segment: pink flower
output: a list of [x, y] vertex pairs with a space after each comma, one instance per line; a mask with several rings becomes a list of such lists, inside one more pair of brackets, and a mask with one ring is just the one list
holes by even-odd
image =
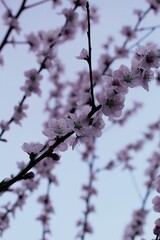
[[64, 135], [69, 131], [67, 123], [65, 119], [61, 118], [62, 119], [50, 119], [48, 123], [48, 128], [47, 128], [43, 131], [44, 135], [45, 135], [51, 139], [53, 139], [57, 137], [60, 137]]
[[138, 60], [139, 64], [139, 68], [146, 69], [154, 68], [158, 68], [160, 65], [160, 53], [158, 49], [157, 49], [155, 45], [149, 44], [151, 45], [145, 46], [147, 47], [141, 46], [140, 45], [137, 49], [135, 57]]
[[69, 113], [69, 118], [67, 118], [67, 123], [70, 129], [74, 131], [75, 132], [77, 136], [82, 136], [87, 135], [89, 123], [87, 115], [89, 114], [87, 113], [82, 111], [81, 113], [77, 114], [75, 114]]
[[[57, 151], [62, 151], [63, 152], [67, 150], [68, 148], [69, 143], [70, 145], [70, 140], [68, 137], [66, 140], [58, 144], [58, 146], [54, 149]], [[51, 146], [57, 141], [54, 140], [55, 141], [50, 140], [52, 141], [49, 141], [49, 146]]]
[[138, 85], [137, 81], [137, 77], [134, 72], [127, 67], [128, 66], [122, 65], [121, 65], [117, 71], [116, 69], [113, 73], [113, 75], [114, 79], [115, 79], [120, 82], [121, 86], [123, 86], [124, 90], [128, 87], [134, 87]]
[[41, 80], [42, 79], [42, 75], [39, 74], [36, 69], [32, 69], [28, 71], [25, 71], [24, 73], [25, 77], [29, 80], [34, 83], [37, 81]]
[[160, 9], [160, 4], [159, 0], [147, 0], [148, 4], [149, 2], [151, 7], [155, 12], [155, 13], [159, 11]]
[[[51, 157], [47, 157], [42, 160], [44, 161], [40, 161], [35, 167], [39, 175], [40, 173], [40, 176], [46, 178], [46, 176], [48, 176], [55, 167], [56, 163], [57, 165], [58, 163], [54, 161], [53, 160]], [[55, 178], [55, 182], [57, 182], [56, 177]]]
[[90, 93], [86, 93], [82, 92], [81, 94], [80, 92], [79, 100], [78, 98], [77, 105], [82, 105], [90, 102], [91, 98], [91, 94]]
[[99, 94], [97, 97], [98, 102], [102, 105], [102, 110], [103, 114], [109, 117], [109, 119], [111, 119], [115, 117], [120, 117], [122, 113], [122, 110], [124, 106], [124, 100], [125, 98], [123, 94], [118, 93], [116, 94], [112, 92], [107, 92], [105, 93]]
[[109, 66], [112, 61], [112, 59], [111, 55], [107, 54], [102, 54], [100, 59], [99, 60], [99, 71], [102, 71]]
[[156, 226], [160, 227], [160, 218], [158, 218], [155, 222]]
[[36, 154], [40, 152], [43, 148], [43, 145], [39, 143], [33, 143], [27, 144], [29, 143], [24, 143], [22, 147], [23, 150], [29, 154], [33, 153]]
[[19, 25], [18, 19], [12, 15], [11, 9], [10, 11], [9, 9], [7, 10], [6, 11], [3, 16], [3, 18], [5, 25], [7, 25], [13, 28], [13, 30], [14, 28], [16, 32], [19, 33], [21, 29]]
[[10, 227], [9, 221], [10, 222], [9, 216], [5, 213], [1, 211], [0, 212], [0, 219], [1, 233], [4, 232], [2, 231]]
[[55, 56], [55, 52], [54, 52], [53, 48], [52, 48], [45, 44], [42, 50], [38, 51], [37, 56], [37, 60], [39, 64], [42, 64], [43, 62], [43, 68], [50, 69], [53, 67], [52, 60]]
[[38, 38], [34, 33], [30, 33], [30, 34], [26, 36], [26, 39], [30, 47], [30, 51], [34, 51], [34, 53], [37, 49], [38, 50], [40, 43]]
[[117, 57], [121, 57], [121, 58], [129, 56], [128, 55], [128, 50], [126, 48], [122, 47], [115, 47], [115, 52], [117, 56]]
[[24, 119], [23, 118], [27, 116], [25, 112], [23, 111], [28, 108], [28, 105], [27, 104], [23, 104], [21, 105], [15, 106], [14, 109], [13, 120], [16, 124], [20, 124], [20, 120]]
[[26, 78], [25, 85], [20, 88], [21, 90], [25, 92], [26, 96], [30, 96], [33, 93], [35, 93], [39, 95], [39, 97], [41, 93], [39, 81], [42, 79], [42, 75], [39, 74], [36, 69], [32, 69], [28, 71], [23, 72], [25, 73], [24, 74]]
[[49, 46], [50, 47], [55, 41], [57, 37], [58, 33], [57, 31], [51, 30], [47, 32], [43, 32], [39, 33], [41, 34], [41, 36], [44, 46]]
[[124, 36], [129, 40], [134, 39], [136, 36], [135, 31], [129, 26], [124, 26], [121, 31], [122, 35]]
[[131, 222], [127, 225], [125, 229], [124, 238], [125, 240], [132, 239], [136, 236], [140, 236], [144, 233], [144, 229], [143, 229], [145, 224], [145, 220], [148, 213], [148, 211], [143, 209], [138, 210], [134, 211], [134, 213], [133, 213]]
[[37, 220], [38, 220], [44, 225], [48, 225], [49, 223], [50, 217], [46, 214], [48, 213], [44, 213], [40, 214], [37, 218]]
[[134, 9], [133, 14], [134, 12], [135, 16], [136, 14], [139, 20], [142, 16], [143, 14], [143, 11], [140, 9]]
[[128, 88], [127, 84], [123, 84], [122, 78], [117, 77], [117, 71], [116, 71], [112, 74], [113, 76], [112, 77], [105, 75], [102, 76], [102, 79], [105, 84], [106, 84], [106, 88], [110, 90], [111, 91], [115, 91], [119, 93], [124, 93], [124, 94], [128, 92]]
[[[158, 176], [157, 176], [155, 181], [154, 182], [154, 183], [156, 187], [156, 190], [159, 194], [160, 192], [160, 175]], [[159, 164], [158, 160], [156, 163]], [[158, 156], [157, 155], [157, 157], [158, 157]], [[159, 155], [159, 157], [160, 157], [160, 156]]]
[[135, 76], [135, 81], [134, 79], [135, 86], [141, 86], [146, 90], [148, 91], [149, 89], [149, 83], [154, 77], [154, 75], [153, 71], [148, 68], [149, 69], [145, 69], [141, 68], [141, 66], [138, 60], [137, 59], [133, 59], [132, 64], [132, 71]]
[[100, 137], [102, 134], [102, 130], [105, 126], [105, 123], [102, 117], [102, 115], [103, 114], [99, 113], [95, 116], [93, 116], [93, 119], [90, 126], [91, 135], [95, 137]]
[[78, 14], [71, 9], [68, 9], [66, 8], [62, 10], [61, 14], [64, 14], [67, 19], [69, 23], [74, 23], [78, 18]]
[[159, 196], [155, 196], [157, 197], [154, 197], [152, 201], [153, 205], [153, 208], [155, 212], [160, 212], [160, 197]]
[[1, 131], [5, 131], [9, 130], [9, 123], [3, 120], [0, 122], [0, 128], [3, 130]]
[[88, 52], [84, 47], [81, 51], [80, 55], [76, 57], [78, 58], [77, 59], [83, 60], [87, 60], [88, 62], [89, 54]]

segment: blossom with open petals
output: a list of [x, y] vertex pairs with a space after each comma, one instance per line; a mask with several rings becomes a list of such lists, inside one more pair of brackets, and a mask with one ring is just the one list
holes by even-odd
[[36, 154], [40, 152], [43, 148], [43, 145], [39, 143], [33, 143], [27, 144], [29, 143], [24, 143], [22, 147], [23, 150], [29, 154], [33, 153]]
[[45, 135], [51, 139], [53, 139], [57, 137], [60, 137], [64, 135], [68, 132], [69, 129], [68, 128], [67, 123], [65, 119], [61, 118], [62, 119], [50, 119], [48, 123], [48, 127], [43, 131], [44, 135]]

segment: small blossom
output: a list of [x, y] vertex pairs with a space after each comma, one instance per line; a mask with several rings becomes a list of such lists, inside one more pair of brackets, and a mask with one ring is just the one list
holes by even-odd
[[135, 32], [130, 26], [124, 26], [121, 31], [121, 34], [127, 38], [129, 40], [134, 39], [136, 37]]
[[37, 60], [39, 64], [43, 64], [43, 68], [48, 69], [52, 69], [53, 65], [52, 61], [55, 57], [55, 51], [53, 50], [54, 49], [45, 44], [43, 49], [39, 51], [38, 50], [37, 56]]
[[143, 13], [144, 12], [140, 9], [134, 9], [133, 12], [136, 16], [137, 14], [138, 19], [140, 19], [142, 17]]
[[30, 33], [29, 35], [26, 35], [26, 39], [30, 47], [30, 51], [34, 51], [34, 53], [37, 49], [38, 50], [40, 43], [39, 39], [38, 38], [34, 33]]
[[156, 14], [160, 9], [160, 4], [159, 0], [148, 0], [146, 1], [150, 4], [151, 8], [155, 11]]
[[134, 72], [127, 67], [128, 66], [122, 65], [121, 65], [117, 71], [116, 69], [113, 73], [113, 76], [116, 81], [119, 81], [121, 86], [123, 86], [124, 90], [124, 92], [126, 88], [130, 87], [134, 87], [138, 85], [137, 78], [137, 77]]
[[40, 161], [35, 167], [38, 173], [39, 174], [40, 174], [42, 178], [46, 178], [46, 176], [50, 175], [52, 170], [56, 167], [54, 166], [58, 164], [56, 160], [55, 162], [52, 158], [53, 157], [47, 157], [42, 160], [44, 161]]
[[102, 76], [102, 79], [106, 86], [106, 88], [111, 90], [112, 91], [116, 91], [118, 93], [124, 93], [124, 94], [128, 92], [128, 88], [127, 84], [123, 84], [122, 78], [118, 77], [120, 76], [117, 77], [117, 73], [116, 71], [112, 74], [113, 76], [112, 77], [105, 75]]
[[148, 211], [143, 209], [138, 210], [134, 211], [134, 214], [133, 212], [131, 223], [126, 226], [124, 235], [124, 239], [129, 240], [127, 239], [132, 239], [136, 236], [140, 236], [144, 233], [144, 229], [143, 229], [145, 224], [145, 220], [148, 213]]
[[91, 132], [91, 134], [95, 137], [100, 137], [102, 134], [102, 130], [105, 126], [105, 123], [102, 117], [102, 114], [98, 113], [100, 114], [98, 114], [95, 116], [93, 116], [93, 121], [92, 121], [90, 126]]
[[135, 57], [139, 62], [139, 68], [146, 69], [154, 68], [158, 68], [160, 65], [159, 60], [160, 62], [160, 55], [159, 51], [156, 47], [156, 46], [151, 44], [145, 47], [146, 46], [139, 46], [137, 49]]
[[88, 61], [89, 55], [88, 51], [84, 48], [81, 50], [81, 52], [79, 56], [77, 56], [77, 59], [84, 60]]
[[122, 58], [123, 57], [127, 57], [128, 55], [128, 50], [126, 48], [122, 47], [115, 47], [115, 52], [117, 56], [117, 57], [121, 57]]
[[42, 224], [47, 225], [49, 224], [50, 217], [46, 214], [48, 213], [42, 213], [44, 214], [40, 214], [37, 218], [37, 220], [39, 220]]
[[0, 122], [0, 128], [4, 131], [10, 130], [9, 129], [9, 123], [3, 120]]
[[11, 10], [7, 9], [3, 16], [3, 18], [5, 25], [7, 25], [13, 28], [13, 30], [14, 28], [16, 32], [19, 33], [21, 29], [19, 25], [18, 19], [12, 15], [12, 14]]
[[88, 113], [82, 111], [81, 113], [77, 114], [75, 114], [69, 113], [69, 118], [67, 118], [67, 123], [70, 129], [74, 131], [75, 132], [77, 136], [83, 136], [87, 134], [88, 130], [89, 122], [87, 117]]
[[78, 102], [77, 100], [77, 105], [81, 105], [89, 103], [91, 99], [91, 94], [90, 93], [86, 93], [82, 92], [80, 95]]
[[29, 143], [24, 143], [22, 147], [23, 150], [29, 154], [33, 153], [36, 154], [40, 152], [43, 148], [43, 145], [39, 143], [33, 143], [27, 144]]
[[34, 82], [38, 81], [42, 79], [42, 75], [39, 74], [36, 69], [32, 69], [28, 71], [25, 71], [24, 73], [25, 77], [32, 82]]
[[51, 139], [53, 139], [57, 137], [60, 137], [66, 134], [68, 131], [69, 130], [68, 127], [67, 123], [65, 119], [61, 118], [62, 119], [50, 119], [48, 123], [48, 127], [43, 131], [44, 135], [45, 135]]
[[[154, 182], [154, 183], [156, 187], [156, 190], [159, 194], [160, 192], [160, 175], [158, 176], [157, 176], [155, 181]], [[159, 164], [160, 161], [157, 161], [156, 161], [156, 165], [160, 165]], [[157, 156], [159, 158], [157, 160], [159, 159], [160, 156], [159, 155]], [[154, 159], [155, 159], [155, 158], [154, 157]]]
[[61, 14], [64, 14], [67, 19], [71, 24], [72, 21], [72, 23], [76, 22], [74, 21], [77, 20], [78, 16], [76, 12], [75, 13], [72, 9], [68, 9], [66, 8], [62, 10]]
[[39, 97], [41, 93], [39, 81], [42, 79], [42, 75], [39, 74], [36, 69], [32, 69], [28, 71], [23, 72], [25, 73], [24, 74], [26, 78], [25, 85], [20, 88], [21, 90], [25, 92], [26, 96], [30, 96], [32, 93], [33, 92], [39, 95]]
[[107, 116], [111, 119], [115, 117], [120, 117], [122, 113], [122, 110], [124, 106], [124, 99], [125, 99], [123, 94], [118, 94], [120, 93], [115, 94], [111, 92], [100, 94], [97, 97], [98, 102], [102, 105], [102, 110], [103, 114]]
[[[62, 151], [62, 152], [67, 150], [68, 148], [68, 142], [70, 141], [69, 138], [64, 141], [58, 144], [59, 145], [55, 148], [56, 150], [57, 151]], [[56, 141], [49, 141], [49, 146], [50, 146], [54, 145]], [[52, 158], [52, 155], [51, 156]]]
[[153, 208], [155, 212], [160, 212], [160, 197], [159, 196], [155, 196], [157, 197], [154, 197], [152, 201], [153, 205]]
[[16, 124], [20, 124], [20, 120], [24, 119], [23, 118], [27, 116], [25, 112], [23, 111], [28, 108], [28, 105], [27, 104], [23, 104], [21, 105], [15, 106], [14, 109], [13, 120]]

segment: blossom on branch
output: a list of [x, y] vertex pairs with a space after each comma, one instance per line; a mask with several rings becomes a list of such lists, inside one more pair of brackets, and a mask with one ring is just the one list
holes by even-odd
[[14, 109], [13, 120], [16, 124], [20, 124], [20, 122], [23, 118], [27, 116], [25, 112], [23, 111], [27, 109], [28, 109], [28, 105], [27, 104], [23, 104], [21, 105], [15, 106]]
[[19, 33], [21, 29], [19, 25], [19, 22], [17, 18], [13, 16], [11, 10], [8, 9], [8, 11], [7, 9], [3, 16], [4, 24], [7, 25], [12, 28], [15, 29], [16, 32]]
[[125, 97], [123, 94], [119, 93], [115, 94], [113, 91], [109, 92], [105, 91], [107, 92], [103, 92], [103, 95], [102, 93], [97, 95], [97, 99], [98, 101], [102, 106], [102, 110], [103, 114], [109, 117], [109, 119], [113, 119], [115, 117], [120, 117], [122, 113], [122, 108], [123, 110]]
[[41, 95], [41, 91], [39, 82], [42, 78], [42, 75], [39, 74], [36, 69], [32, 69], [28, 71], [23, 72], [25, 73], [24, 74], [26, 78], [25, 85], [20, 88], [21, 90], [25, 92], [26, 96], [31, 96], [32, 93], [35, 93], [40, 96]]
[[27, 144], [29, 143], [24, 143], [22, 147], [23, 150], [29, 154], [33, 153], [36, 154], [40, 152], [43, 148], [43, 145], [39, 143], [33, 143]]
[[121, 34], [127, 38], [129, 40], [134, 39], [136, 36], [134, 29], [133, 29], [129, 26], [124, 26], [121, 31]]
[[79, 56], [77, 56], [77, 59], [84, 60], [88, 61], [89, 55], [88, 51], [87, 51], [84, 47], [81, 51]]
[[158, 68], [160, 65], [160, 50], [158, 50], [156, 46], [152, 44], [151, 44], [147, 46], [139, 46], [136, 51], [135, 58], [136, 59], [138, 60], [139, 64], [139, 68], [143, 69]]
[[160, 4], [159, 0], [146, 0], [150, 5], [151, 7], [155, 12], [156, 14], [160, 9]]
[[50, 119], [48, 122], [48, 126], [43, 132], [43, 134], [50, 138], [50, 139], [54, 139], [54, 138], [63, 136], [64, 135], [69, 132], [69, 127], [68, 129], [67, 121], [65, 119], [61, 118], [62, 119]]
[[30, 47], [30, 49], [28, 50], [35, 52], [39, 49], [40, 43], [39, 38], [35, 35], [37, 34], [31, 33], [27, 35], [26, 36], [26, 40]]

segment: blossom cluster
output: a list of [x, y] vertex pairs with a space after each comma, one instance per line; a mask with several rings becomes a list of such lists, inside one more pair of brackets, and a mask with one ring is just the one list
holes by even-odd
[[[67, 150], [69, 145], [70, 145], [74, 148], [78, 142], [84, 143], [91, 142], [93, 138], [101, 136], [102, 130], [105, 126], [103, 118], [103, 114], [112, 120], [121, 116], [125, 103], [125, 96], [130, 88], [133, 88], [138, 86], [142, 86], [145, 90], [149, 91], [149, 83], [153, 78], [153, 68], [158, 68], [160, 65], [160, 53], [155, 45], [150, 44], [145, 47], [139, 46], [132, 60], [131, 65], [131, 69], [124, 65], [121, 65], [118, 70], [114, 70], [110, 76], [106, 75], [102, 75], [102, 79], [104, 86], [102, 90], [96, 95], [97, 102], [101, 105], [97, 105], [95, 110], [93, 111], [92, 105], [89, 100], [92, 96], [88, 93], [82, 94], [77, 104], [75, 113], [70, 113], [64, 117], [57, 119], [50, 119], [48, 123], [43, 132], [49, 139], [49, 146], [55, 144], [56, 140], [61, 138], [70, 132], [70, 138], [60, 142], [58, 146], [57, 145], [57, 150], [63, 151]], [[27, 80], [28, 87], [23, 89], [28, 94], [33, 91], [39, 94], [40, 93], [39, 86], [39, 81], [43, 77], [33, 69], [25, 73]], [[79, 58], [86, 60], [86, 56], [87, 52], [83, 49]], [[25, 146], [23, 149], [25, 150]]]
[[[39, 66], [37, 69], [33, 68], [24, 72], [25, 80], [24, 85], [20, 88], [24, 94], [21, 101], [14, 108], [14, 112], [10, 120], [0, 122], [1, 131], [0, 136], [1, 137], [5, 131], [9, 130], [11, 122], [20, 124], [22, 119], [27, 116], [25, 110], [29, 107], [24, 101], [34, 93], [41, 97], [41, 91], [40, 82], [42, 79], [42, 70], [45, 69], [52, 84], [45, 110], [49, 113], [48, 122], [44, 124], [43, 134], [47, 137], [46, 143], [42, 144], [38, 142], [34, 143], [24, 143], [22, 148], [29, 156], [29, 161], [27, 165], [23, 162], [18, 163], [19, 173], [3, 180], [0, 184], [1, 192], [6, 191], [10, 194], [14, 194], [18, 197], [15, 202], [8, 201], [6, 205], [1, 206], [0, 217], [0, 234], [10, 226], [10, 215], [14, 215], [17, 208], [21, 209], [25, 203], [27, 198], [33, 191], [38, 189], [40, 182], [47, 180], [46, 193], [40, 194], [37, 200], [42, 206], [42, 210], [38, 215], [37, 220], [42, 224], [42, 239], [46, 240], [51, 231], [50, 219], [54, 213], [54, 209], [50, 191], [52, 185], [58, 185], [58, 181], [53, 171], [60, 157], [59, 152], [67, 150], [70, 145], [73, 149], [79, 143], [83, 143], [83, 150], [81, 153], [82, 160], [88, 164], [89, 173], [88, 182], [82, 185], [82, 193], [81, 198], [85, 204], [85, 208], [82, 212], [83, 216], [77, 221], [78, 232], [76, 237], [84, 240], [87, 234], [91, 234], [94, 230], [90, 221], [90, 214], [95, 212], [95, 205], [91, 202], [92, 197], [96, 196], [98, 191], [94, 184], [97, 179], [97, 174], [104, 170], [112, 170], [117, 164], [128, 170], [132, 173], [134, 166], [130, 161], [134, 159], [131, 153], [136, 153], [141, 150], [146, 142], [153, 139], [154, 135], [154, 128], [159, 131], [159, 127], [150, 126], [150, 131], [143, 133], [143, 138], [132, 144], [127, 144], [127, 146], [116, 154], [116, 161], [112, 160], [103, 168], [97, 168], [93, 161], [97, 158], [96, 151], [96, 138], [101, 136], [105, 125], [104, 116], [113, 124], [118, 123], [121, 127], [131, 115], [141, 106], [136, 103], [134, 108], [128, 111], [122, 117], [122, 112], [125, 106], [126, 95], [130, 89], [139, 86], [148, 91], [150, 82], [154, 77], [153, 69], [159, 68], [160, 64], [160, 51], [155, 44], [148, 44], [143, 47], [136, 43], [134, 46], [138, 46], [130, 67], [122, 64], [117, 70], [111, 70], [110, 66], [114, 60], [129, 56], [131, 48], [128, 47], [128, 42], [138, 40], [139, 25], [141, 21], [151, 10], [157, 13], [160, 9], [160, 2], [157, 0], [146, 0], [149, 5], [148, 11], [134, 10], [139, 19], [134, 28], [128, 25], [121, 28], [121, 33], [125, 39], [124, 43], [119, 47], [115, 45], [115, 57], [111, 57], [108, 53], [110, 46], [114, 41], [110, 37], [104, 47], [108, 51], [100, 56], [97, 70], [91, 70], [91, 48], [90, 43], [87, 51], [84, 47], [77, 59], [85, 60], [89, 66], [89, 71], [83, 70], [78, 73], [78, 78], [73, 81], [67, 80], [67, 82], [63, 81], [64, 73], [64, 66], [58, 56], [58, 47], [75, 37], [78, 29], [84, 31], [88, 31], [88, 40], [90, 40], [89, 33], [89, 21], [98, 22], [97, 8], [90, 6], [90, 16], [87, 17], [86, 10], [88, 2], [85, 0], [70, 0], [73, 8], [65, 8], [61, 10], [59, 15], [65, 20], [63, 26], [54, 30], [32, 32], [26, 35], [23, 41], [16, 40], [21, 29], [19, 17], [23, 11], [28, 9], [51, 1], [41, 1], [31, 4], [24, 0], [16, 15], [12, 12], [5, 1], [1, 0], [6, 10], [3, 16], [4, 23], [8, 28], [8, 32], [0, 45], [0, 50], [9, 43], [14, 47], [19, 44], [24, 44], [29, 46], [29, 51], [35, 55]], [[159, 153], [156, 150], [148, 160], [150, 166], [146, 169], [145, 174], [148, 178], [145, 185], [148, 191], [145, 199], [143, 199], [143, 206], [133, 213], [132, 219], [125, 229], [124, 239], [129, 240], [143, 234], [143, 227], [145, 223], [145, 219], [148, 213], [144, 205], [152, 187], [152, 183], [157, 173], [160, 159]], [[155, 211], [160, 212], [160, 197], [156, 196], [153, 200], [153, 207]], [[160, 233], [160, 219], [158, 218], [155, 222], [154, 233], [159, 240]], [[53, 7], [61, 5], [61, 0], [51, 0]], [[160, 177], [155, 181], [158, 194], [160, 191]], [[22, 186], [14, 189], [10, 187], [18, 180]], [[0, 52], [0, 65], [3, 66], [4, 62], [2, 54]], [[157, 70], [157, 83], [159, 84], [160, 74]], [[81, 16], [79, 13], [79, 8], [83, 11]], [[0, 138], [1, 141], [7, 142], [7, 140]], [[65, 101], [65, 95], [69, 98]], [[71, 90], [68, 95], [69, 86]]]
[[144, 233], [144, 229], [143, 229], [145, 222], [146, 215], [148, 214], [148, 211], [143, 209], [144, 208], [140, 209], [139, 209], [133, 213], [132, 219], [130, 223], [126, 226], [124, 236], [124, 240], [134, 239], [134, 237], [138, 235], [140, 236]]
[[39, 95], [40, 97], [41, 92], [40, 87], [40, 83], [38, 82], [42, 79], [42, 75], [39, 74], [36, 69], [32, 69], [28, 71], [25, 71], [24, 76], [25, 74], [26, 80], [25, 85], [21, 87], [21, 90], [24, 91], [26, 96], [30, 96], [33, 93], [35, 93]]
[[[160, 196], [158, 195], [154, 197], [152, 201], [153, 205], [153, 208], [155, 212], [160, 212]], [[160, 218], [158, 218], [155, 222], [155, 226], [153, 230], [153, 233], [158, 236], [159, 236], [160, 232]], [[155, 179], [155, 184], [156, 190], [159, 194], [160, 192], [160, 176], [157, 176], [156, 181]]]
[[145, 47], [139, 46], [136, 51], [136, 53], [131, 63], [131, 69], [124, 65], [121, 65], [118, 70], [113, 71], [113, 73], [109, 76], [105, 75], [102, 77], [105, 85], [105, 90], [103, 87], [103, 92], [100, 92], [97, 97], [98, 102], [102, 105], [102, 110], [103, 114], [109, 117], [110, 119], [121, 116], [123, 108], [124, 108], [125, 96], [129, 89], [134, 87], [141, 86], [148, 91], [149, 89], [149, 83], [153, 78], [154, 74], [152, 68], [158, 68], [160, 64], [160, 54], [158, 50], [155, 45], [149, 45]]

